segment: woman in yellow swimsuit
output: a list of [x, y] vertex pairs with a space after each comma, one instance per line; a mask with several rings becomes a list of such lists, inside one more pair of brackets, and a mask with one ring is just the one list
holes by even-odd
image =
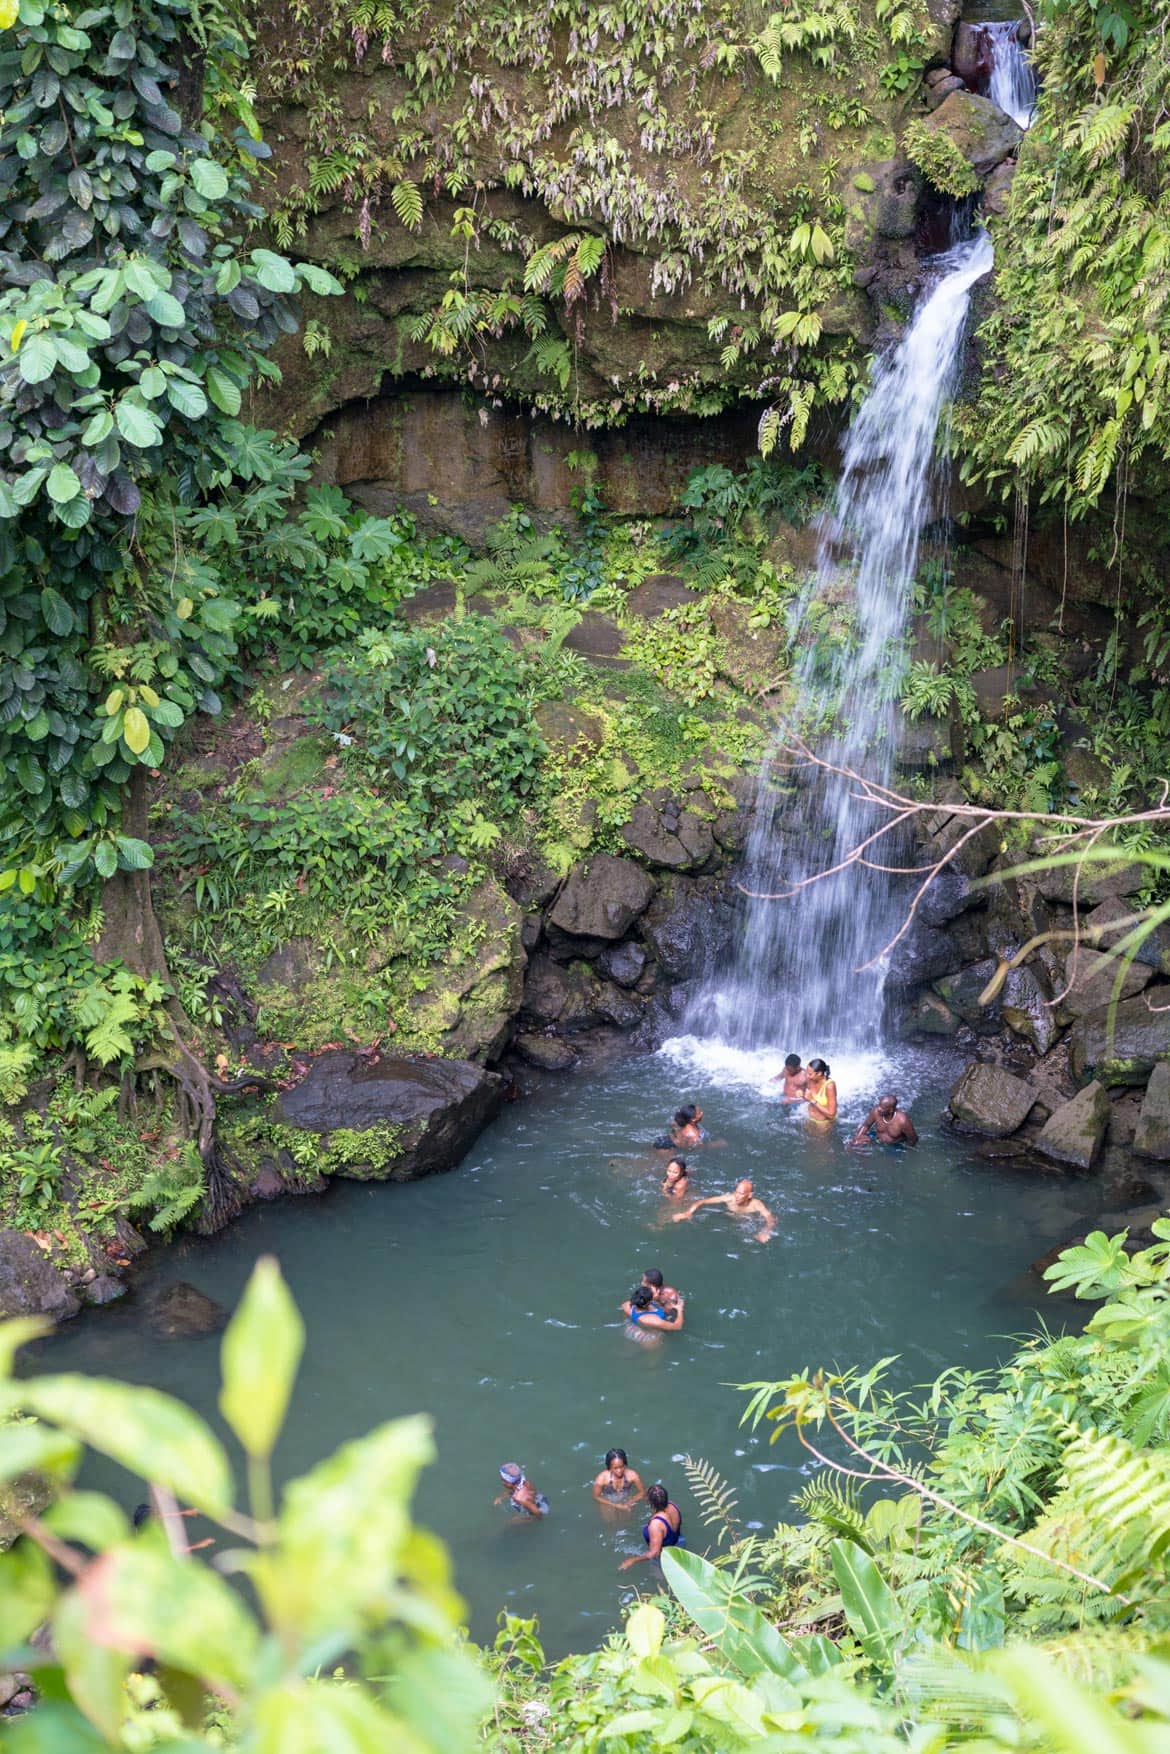
[[813, 1059], [808, 1064], [805, 1098], [809, 1120], [819, 1125], [827, 1126], [836, 1120], [837, 1114], [837, 1091], [835, 1083], [830, 1076], [830, 1066], [822, 1059]]

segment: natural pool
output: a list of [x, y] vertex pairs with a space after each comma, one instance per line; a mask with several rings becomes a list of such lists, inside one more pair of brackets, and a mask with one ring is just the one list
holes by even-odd
[[[440, 1459], [424, 1480], [418, 1515], [450, 1542], [475, 1637], [490, 1638], [499, 1608], [539, 1614], [550, 1653], [591, 1646], [608, 1631], [632, 1585], [652, 1582], [646, 1566], [619, 1575], [619, 1558], [640, 1548], [641, 1516], [604, 1522], [587, 1489], [607, 1446], [622, 1444], [647, 1483], [662, 1478], [682, 1508], [691, 1545], [705, 1541], [678, 1459], [687, 1453], [707, 1459], [736, 1487], [744, 1523], [772, 1526], [801, 1482], [799, 1450], [738, 1429], [743, 1398], [728, 1384], [782, 1376], [810, 1363], [865, 1363], [898, 1352], [903, 1382], [921, 1382], [949, 1363], [987, 1364], [1031, 1321], [1035, 1304], [1011, 1284], [1036, 1254], [1070, 1234], [1093, 1205], [1090, 1186], [982, 1160], [971, 1144], [941, 1132], [938, 1119], [961, 1062], [952, 1054], [899, 1049], [892, 1065], [873, 1058], [835, 1065], [843, 1111], [835, 1139], [816, 1138], [765, 1082], [783, 1053], [751, 1055], [685, 1040], [593, 1075], [551, 1081], [500, 1115], [456, 1172], [404, 1187], [340, 1183], [324, 1197], [255, 1208], [217, 1240], [182, 1239], [147, 1262], [135, 1298], [87, 1316], [29, 1353], [36, 1368], [81, 1369], [171, 1389], [215, 1421], [219, 1338], [157, 1341], [142, 1323], [141, 1294], [182, 1279], [231, 1306], [259, 1253], [277, 1254], [308, 1324], [308, 1346], [278, 1468], [299, 1473], [340, 1442], [397, 1413], [427, 1409], [435, 1418]], [[643, 1149], [681, 1100], [700, 1101], [714, 1142], [692, 1154], [694, 1195], [724, 1190], [746, 1172], [779, 1220], [775, 1239], [762, 1247], [719, 1210], [675, 1226], [659, 1190], [663, 1157]], [[686, 1330], [651, 1348], [628, 1341], [617, 1306], [650, 1263], [688, 1294]], [[843, 1142], [877, 1094], [892, 1086], [911, 1108], [923, 1141], [916, 1152], [847, 1151]], [[545, 1523], [529, 1526], [492, 1505], [503, 1460], [519, 1460], [553, 1505]], [[89, 1478], [132, 1504], [136, 1486], [112, 1464], [91, 1464]]]

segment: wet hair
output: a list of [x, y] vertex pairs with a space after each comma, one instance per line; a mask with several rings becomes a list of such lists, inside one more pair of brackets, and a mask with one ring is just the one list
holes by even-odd
[[664, 1284], [664, 1278], [660, 1269], [654, 1267], [644, 1270], [643, 1282], [656, 1289], [661, 1289]]
[[131, 1518], [132, 1527], [135, 1531], [140, 1528], [154, 1516], [153, 1507], [148, 1503], [141, 1503], [134, 1508]]
[[813, 1071], [827, 1078], [830, 1074], [830, 1068], [827, 1062], [820, 1058], [816, 1058], [809, 1061], [809, 1070]]
[[801, 1061], [799, 1056], [793, 1052], [786, 1056], [784, 1064], [786, 1069], [790, 1072], [795, 1072], [801, 1069]]
[[630, 1300], [632, 1308], [639, 1310], [647, 1310], [654, 1300], [654, 1292], [649, 1286], [640, 1285], [632, 1292]]
[[654, 1483], [646, 1490], [646, 1500], [653, 1510], [657, 1512], [665, 1510], [669, 1503], [669, 1493], [662, 1483]]
[[693, 1124], [696, 1118], [697, 1110], [695, 1104], [689, 1104], [679, 1108], [674, 1117], [675, 1124], [680, 1127], [685, 1127]]
[[674, 1156], [666, 1163], [664, 1174], [668, 1174], [672, 1166], [677, 1166], [684, 1177], [688, 1174], [686, 1160], [680, 1156]]
[[616, 1460], [620, 1461], [624, 1466], [628, 1466], [628, 1459], [626, 1451], [622, 1448], [612, 1448], [606, 1452], [605, 1459], [605, 1465], [607, 1469], [612, 1467], [613, 1462]]

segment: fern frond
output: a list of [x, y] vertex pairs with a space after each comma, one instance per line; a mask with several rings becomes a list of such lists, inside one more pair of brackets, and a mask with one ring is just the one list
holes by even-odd
[[682, 1466], [695, 1497], [700, 1504], [702, 1521], [706, 1527], [718, 1526], [717, 1542], [727, 1537], [737, 1538], [740, 1532], [740, 1524], [735, 1512], [738, 1500], [734, 1490], [711, 1465], [700, 1458], [692, 1458], [689, 1454], [683, 1457]]
[[855, 1484], [848, 1480], [819, 1479], [813, 1481], [792, 1498], [792, 1502], [808, 1519], [836, 1536], [847, 1538], [867, 1552], [873, 1551], [866, 1529], [865, 1518]]
[[421, 194], [416, 184], [409, 180], [405, 179], [395, 184], [391, 192], [391, 202], [400, 221], [409, 230], [418, 230], [423, 214], [423, 202]]

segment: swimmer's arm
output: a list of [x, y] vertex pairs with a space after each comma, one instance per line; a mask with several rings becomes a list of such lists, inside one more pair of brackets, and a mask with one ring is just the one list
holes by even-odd
[[639, 1562], [659, 1560], [662, 1551], [664, 1536], [661, 1523], [652, 1517], [649, 1526], [648, 1549], [645, 1553], [633, 1555], [622, 1561], [619, 1569], [624, 1570]]
[[856, 1146], [861, 1144], [865, 1141], [876, 1121], [877, 1113], [876, 1108], [870, 1111], [859, 1126], [856, 1132], [848, 1142], [850, 1146]]
[[603, 1495], [603, 1483], [606, 1479], [606, 1475], [603, 1473], [597, 1476], [593, 1481], [591, 1490], [593, 1498], [600, 1503], [606, 1502]]
[[919, 1137], [912, 1121], [907, 1114], [904, 1119], [902, 1135], [907, 1145], [916, 1146], [919, 1142]]
[[776, 1229], [776, 1220], [774, 1214], [763, 1202], [753, 1200], [753, 1209], [762, 1215], [764, 1219], [764, 1227], [757, 1233], [756, 1240], [762, 1243], [770, 1240]]
[[838, 1110], [836, 1085], [832, 1079], [826, 1081], [825, 1087], [827, 1098], [826, 1104], [822, 1112], [827, 1120], [832, 1120], [836, 1118]]
[[620, 1307], [622, 1312], [627, 1318], [631, 1316], [632, 1312], [632, 1304], [630, 1300], [625, 1300]]
[[695, 1202], [684, 1212], [673, 1215], [673, 1221], [677, 1222], [692, 1218], [697, 1211], [702, 1207], [714, 1204], [727, 1204], [731, 1198], [730, 1194], [706, 1197]]

